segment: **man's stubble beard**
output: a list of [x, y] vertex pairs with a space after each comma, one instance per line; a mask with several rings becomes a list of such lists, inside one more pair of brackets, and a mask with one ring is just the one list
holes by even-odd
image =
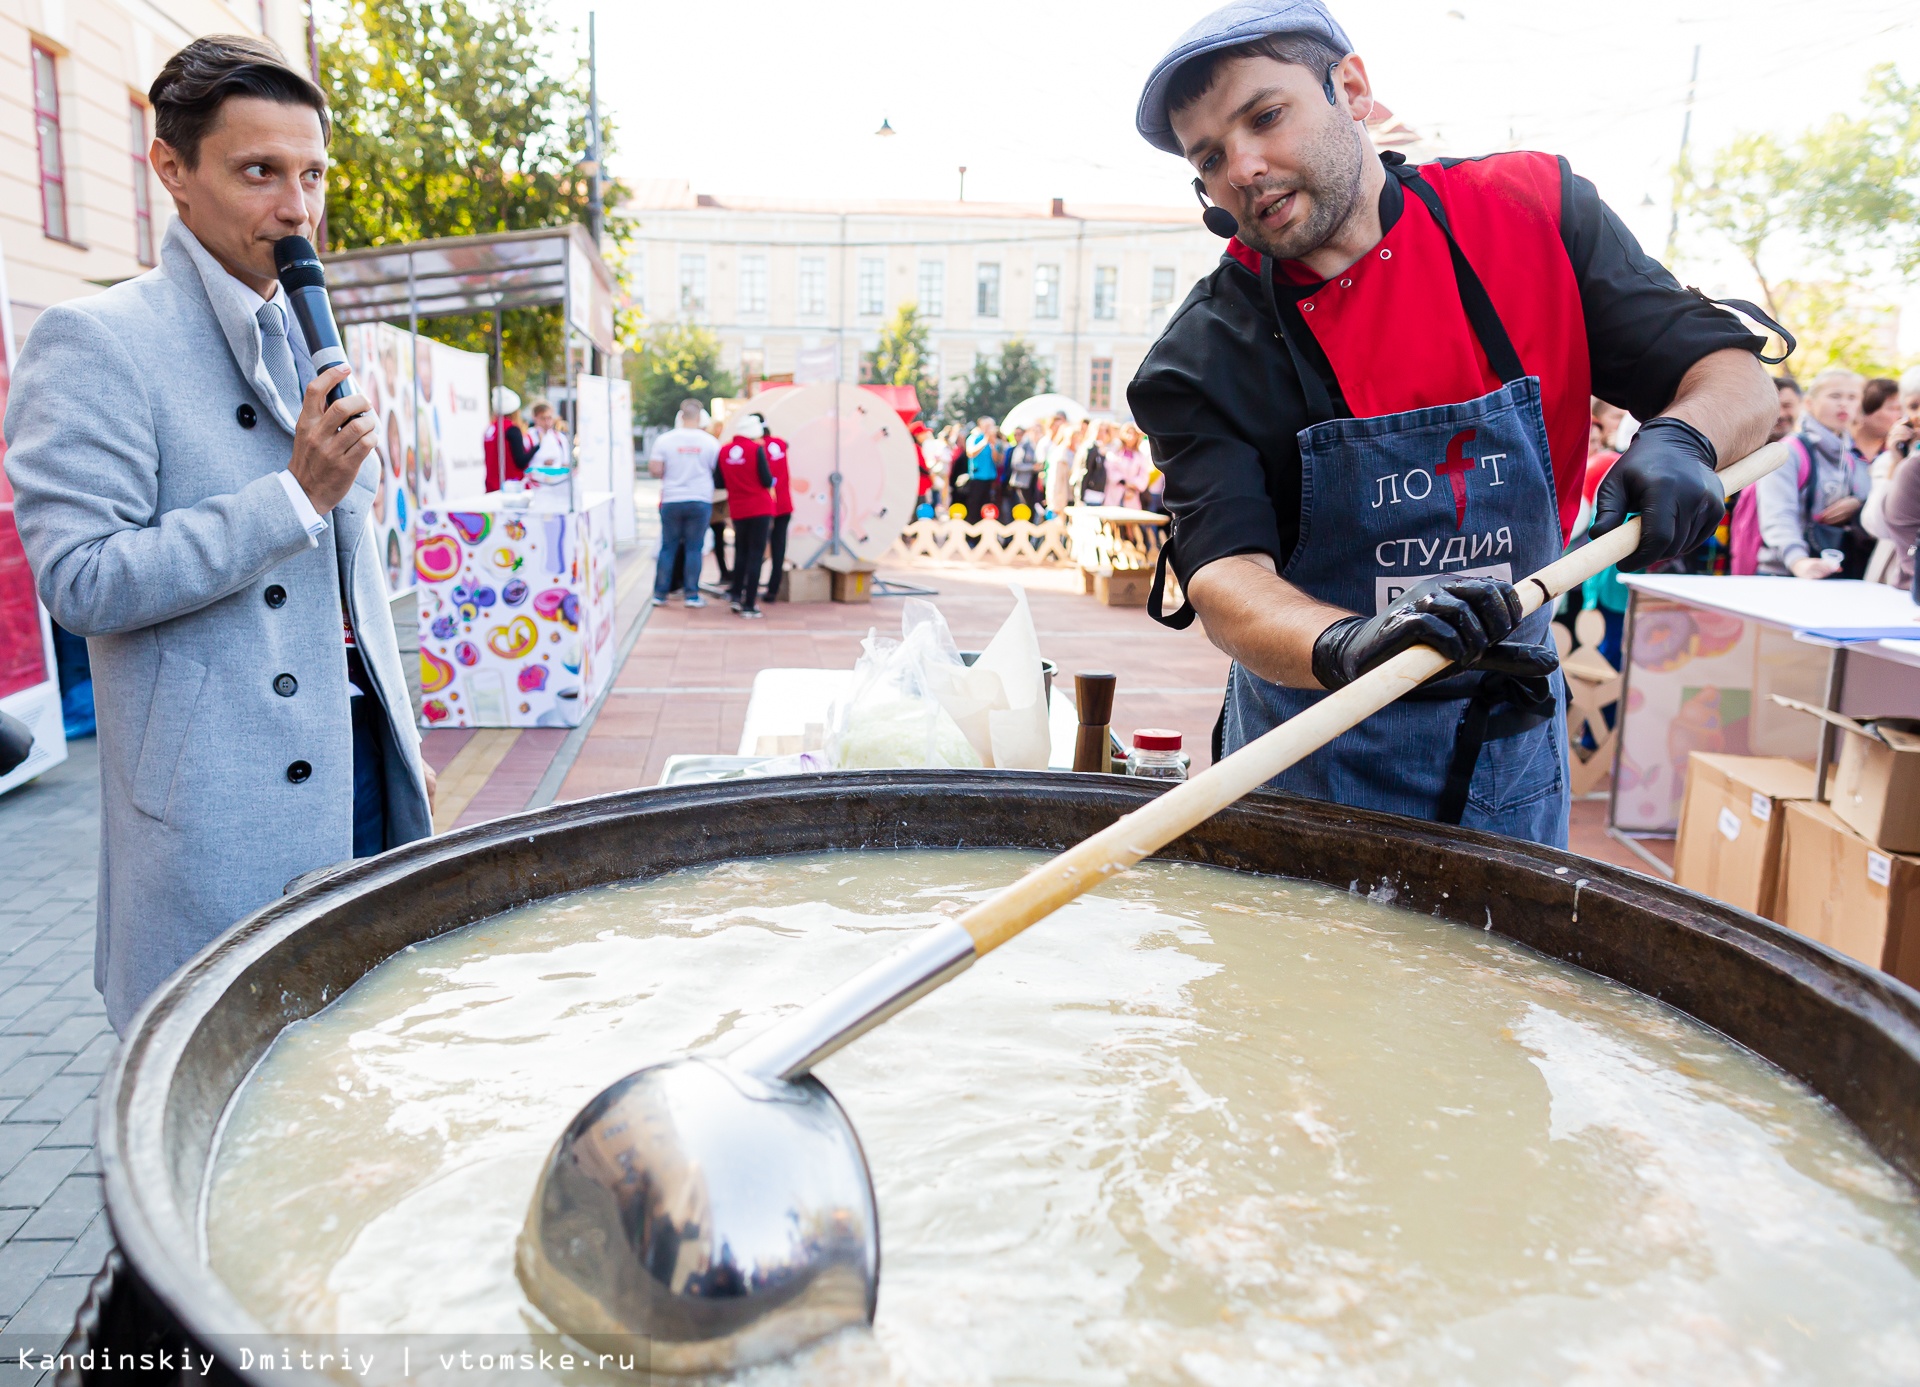
[[1239, 239], [1256, 251], [1276, 259], [1296, 260], [1314, 252], [1332, 238], [1354, 213], [1362, 197], [1364, 145], [1353, 121], [1342, 118], [1330, 122], [1322, 135], [1307, 149], [1298, 179], [1289, 189], [1306, 193], [1311, 201], [1306, 220], [1270, 240], [1259, 231], [1253, 217], [1253, 206], [1278, 180], [1263, 181], [1252, 186], [1244, 194]]

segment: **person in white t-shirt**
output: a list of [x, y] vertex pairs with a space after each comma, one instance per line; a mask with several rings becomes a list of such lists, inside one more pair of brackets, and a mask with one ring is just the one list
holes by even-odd
[[545, 400], [536, 400], [530, 408], [531, 427], [526, 434], [526, 441], [531, 451], [527, 467], [568, 468], [571, 464], [571, 445], [565, 428], [552, 404]]
[[699, 591], [703, 544], [711, 514], [718, 441], [699, 427], [703, 409], [697, 400], [686, 399], [678, 412], [677, 427], [658, 437], [649, 457], [649, 475], [662, 481], [660, 510], [661, 538], [652, 602], [655, 606], [665, 605], [677, 559], [684, 562], [686, 606], [690, 608], [705, 606]]

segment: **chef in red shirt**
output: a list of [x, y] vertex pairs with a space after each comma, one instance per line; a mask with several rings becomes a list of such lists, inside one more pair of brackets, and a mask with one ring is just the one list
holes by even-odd
[[[757, 413], [746, 414], [734, 436], [721, 445], [718, 462], [735, 537], [735, 561], [729, 591], [731, 609], [745, 618], [760, 619], [765, 615], [758, 610], [758, 579], [779, 497], [777, 478], [770, 462], [765, 418]], [[785, 449], [781, 443], [783, 463]]]
[[1151, 73], [1139, 104], [1136, 127], [1149, 142], [1190, 162], [1210, 228], [1233, 236], [1219, 265], [1174, 314], [1128, 390], [1135, 419], [1152, 438], [1173, 523], [1165, 553], [1192, 607], [1164, 615], [1159, 574], [1149, 610], [1176, 627], [1201, 616], [1210, 639], [1234, 658], [1216, 742], [1230, 753], [1411, 644], [1430, 644], [1457, 662], [1455, 671], [1372, 717], [1272, 782], [1293, 793], [1565, 846], [1569, 805], [1561, 683], [1543, 609], [1523, 621], [1512, 584], [1560, 555], [1581, 500], [1591, 393], [1646, 420], [1599, 490], [1594, 534], [1643, 513], [1643, 541], [1624, 569], [1684, 553], [1711, 535], [1725, 509], [1714, 469], [1762, 445], [1776, 407], [1759, 355], [1764, 341], [1648, 258], [1591, 187], [1555, 155], [1519, 152], [1414, 167], [1374, 149], [1364, 122], [1377, 108], [1365, 66], [1320, 0], [1260, 0], [1228, 6], [1194, 25]]

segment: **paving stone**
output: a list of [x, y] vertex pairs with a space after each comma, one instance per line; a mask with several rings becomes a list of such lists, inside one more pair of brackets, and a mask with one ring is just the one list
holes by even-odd
[[6, 1337], [63, 1335], [71, 1330], [91, 1279], [90, 1275], [51, 1276], [41, 1282], [7, 1325]]
[[89, 1152], [80, 1148], [51, 1148], [41, 1147], [27, 1153], [0, 1182], [0, 1208], [37, 1207], [46, 1201]]
[[80, 1073], [103, 1074], [111, 1064], [119, 1039], [109, 1030], [85, 1048], [67, 1064], [64, 1073]]
[[48, 1121], [62, 1122], [93, 1094], [99, 1082], [95, 1076], [61, 1074], [48, 1080], [19, 1106], [11, 1116], [24, 1122]]
[[62, 1181], [52, 1194], [28, 1219], [16, 1236], [25, 1239], [77, 1239], [102, 1211], [101, 1177], [94, 1175], [73, 1175]]
[[28, 1054], [36, 1045], [36, 1036], [12, 1036], [0, 1035], [0, 1072], [3, 1072], [16, 1061]]
[[98, 1272], [114, 1245], [110, 1224], [103, 1210], [98, 1212], [54, 1270], [54, 1275], [85, 1275], [89, 1277]]
[[10, 1020], [24, 1014], [51, 996], [54, 989], [45, 985], [23, 984], [0, 994], [0, 1021]]
[[15, 1317], [49, 1274], [71, 1248], [71, 1241], [31, 1241], [15, 1240], [0, 1248], [0, 1313]]
[[96, 1139], [97, 1121], [96, 1100], [90, 1095], [71, 1111], [40, 1144], [49, 1147], [76, 1146], [91, 1147]]
[[0, 1074], [0, 1098], [24, 1098], [29, 1096], [45, 1082], [63, 1069], [69, 1061], [65, 1055], [28, 1055], [18, 1060]]
[[0, 1176], [10, 1172], [26, 1155], [44, 1142], [55, 1130], [55, 1124], [0, 1122]]
[[78, 999], [70, 997], [62, 998], [49, 995], [47, 999], [7, 1023], [6, 1032], [10, 1034], [43, 1035], [51, 1032], [75, 1012], [79, 1004]]
[[71, 1014], [57, 1026], [31, 1043], [31, 1050], [37, 1053], [61, 1053], [76, 1055], [83, 1051], [109, 1029], [103, 1015]]

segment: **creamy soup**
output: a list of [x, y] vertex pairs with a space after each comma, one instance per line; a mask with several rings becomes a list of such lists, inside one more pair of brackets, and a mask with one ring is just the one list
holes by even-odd
[[[1709, 1029], [1639, 994], [1477, 931], [1317, 885], [1183, 864], [1147, 863], [1062, 911], [820, 1067], [865, 1142], [881, 1211], [883, 1266], [877, 1322], [738, 1379], [752, 1383], [1615, 1383], [1913, 1382], [1920, 1378], [1920, 1210], [1912, 1187], [1806, 1087]], [[204, 1236], [211, 1265], [251, 1313], [277, 1332], [318, 1336], [453, 1335], [484, 1345], [557, 1345], [513, 1274], [513, 1246], [545, 1155], [566, 1120], [606, 1083], [673, 1051], [734, 1043], [896, 946], [904, 935], [1011, 881], [1039, 858], [1011, 851], [866, 851], [743, 861], [578, 893], [509, 912], [402, 952], [275, 1043], [233, 1100], [208, 1186]], [[474, 1381], [475, 1367], [409, 1354], [409, 1380]], [[553, 1370], [553, 1381], [600, 1381], [601, 1373]], [[370, 1375], [402, 1378], [388, 1356]]]

